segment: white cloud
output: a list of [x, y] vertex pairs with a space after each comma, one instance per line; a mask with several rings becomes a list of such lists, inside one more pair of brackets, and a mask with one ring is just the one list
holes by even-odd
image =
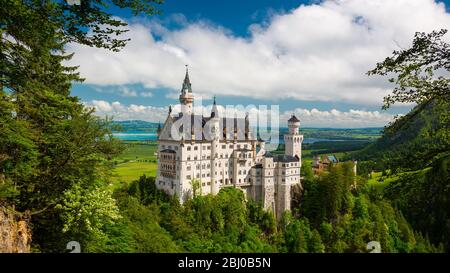
[[394, 120], [394, 115], [385, 112], [357, 110], [351, 109], [348, 111], [339, 111], [335, 109], [327, 111], [321, 111], [314, 108], [310, 110], [299, 108], [291, 111], [287, 111], [280, 115], [280, 120], [285, 121], [294, 113], [301, 121], [301, 126], [312, 127], [346, 128], [380, 127], [382, 127]]
[[184, 64], [190, 64], [194, 91], [205, 96], [218, 95], [245, 96], [268, 99], [290, 98], [302, 100], [338, 101], [371, 105], [379, 105], [390, 88], [385, 79], [365, 76], [366, 72], [400, 46], [409, 47], [415, 31], [430, 31], [442, 28], [450, 28], [450, 14], [446, 13], [444, 4], [428, 0], [334, 0], [312, 5], [302, 5], [284, 14], [274, 14], [266, 22], [249, 27], [251, 34], [248, 38], [235, 37], [228, 30], [203, 22], [188, 22], [179, 15], [177, 21], [182, 23], [180, 29], [172, 30], [165, 28], [163, 23], [142, 21], [131, 24], [127, 35], [132, 41], [119, 53], [72, 44], [68, 50], [76, 52], [71, 64], [81, 65], [79, 70], [88, 83], [106, 85], [119, 85], [140, 83], [149, 88], [163, 87], [178, 91], [183, 77]]
[[153, 94], [150, 92], [141, 92], [140, 95], [142, 97], [153, 97]]
[[[287, 121], [293, 113], [301, 120], [301, 127], [320, 127], [343, 128], [380, 127], [384, 126], [389, 122], [393, 120], [394, 116], [385, 112], [357, 110], [341, 111], [334, 109], [327, 111], [322, 111], [314, 108], [310, 110], [299, 108], [289, 111], [279, 113], [279, 122], [280, 126], [286, 126]], [[102, 117], [106, 116], [112, 117], [116, 120], [142, 120], [154, 122], [164, 122], [168, 114], [168, 107], [158, 107], [138, 105], [133, 104], [129, 105], [124, 105], [119, 102], [110, 103], [100, 100], [95, 100], [83, 103], [89, 107], [94, 107], [96, 110], [95, 114]], [[194, 107], [195, 114], [202, 114], [208, 116], [211, 112], [211, 105], [206, 106], [198, 106]], [[264, 109], [255, 109], [238, 110], [238, 115], [242, 118], [246, 112], [268, 114]], [[180, 110], [180, 105], [173, 105], [173, 113], [178, 113]], [[233, 115], [231, 111], [226, 111], [228, 117]], [[220, 113], [224, 113], [224, 108], [219, 106]], [[268, 110], [274, 110], [269, 107]]]
[[95, 114], [101, 117], [105, 117], [106, 116], [111, 117], [115, 120], [140, 120], [156, 122], [164, 121], [168, 114], [167, 108], [159, 107], [147, 106], [131, 104], [129, 105], [124, 105], [117, 101], [111, 103], [101, 100], [93, 100], [89, 102], [84, 102], [85, 107], [95, 108]]

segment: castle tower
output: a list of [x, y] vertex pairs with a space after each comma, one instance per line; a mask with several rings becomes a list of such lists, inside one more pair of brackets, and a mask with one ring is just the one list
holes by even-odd
[[218, 175], [216, 174], [220, 171], [218, 166], [218, 154], [219, 146], [220, 128], [219, 117], [214, 97], [214, 103], [213, 110], [211, 113], [211, 120], [210, 118], [211, 126], [211, 169], [211, 194], [215, 195], [219, 192], [220, 188], [219, 182], [217, 180]]
[[181, 93], [179, 98], [181, 106], [181, 112], [184, 114], [188, 115], [192, 114], [194, 97], [192, 91], [191, 85], [188, 72], [188, 68], [186, 64], [186, 73], [184, 81], [182, 86]]
[[301, 147], [303, 139], [303, 135], [299, 135], [300, 120], [294, 115], [292, 115], [288, 122], [289, 133], [284, 135], [285, 149], [285, 154], [297, 157], [300, 161], [301, 157]]

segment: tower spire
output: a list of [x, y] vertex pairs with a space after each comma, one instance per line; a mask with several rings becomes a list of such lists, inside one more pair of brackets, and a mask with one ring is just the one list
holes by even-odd
[[186, 94], [186, 92], [192, 93], [191, 83], [190, 82], [188, 70], [188, 66], [186, 63], [186, 72], [184, 80], [182, 87], [181, 93], [184, 94]]

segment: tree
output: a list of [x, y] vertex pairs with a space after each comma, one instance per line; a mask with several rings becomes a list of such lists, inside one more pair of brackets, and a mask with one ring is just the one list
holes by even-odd
[[[91, 193], [106, 193], [99, 207], [115, 207], [114, 202], [103, 189], [108, 185], [114, 156], [121, 152], [122, 148], [119, 142], [113, 138], [107, 120], [101, 120], [93, 115], [93, 110], [85, 108], [70, 92], [72, 82], [82, 81], [75, 67], [68, 67], [63, 64], [73, 56], [65, 52], [64, 48], [67, 43], [72, 42], [114, 50], [118, 50], [125, 46], [127, 40], [119, 36], [126, 31], [124, 22], [119, 21], [106, 11], [105, 7], [109, 4], [121, 8], [130, 8], [135, 13], [154, 14], [156, 10], [153, 4], [162, 1], [142, 0], [111, 0], [82, 0], [80, 5], [70, 5], [64, 0], [53, 1], [49, 0], [4, 0], [0, 9], [0, 178], [2, 184], [0, 196], [10, 205], [14, 205], [18, 211], [32, 211], [33, 241], [35, 248], [44, 251], [63, 251], [67, 242], [66, 234], [77, 234], [77, 226], [65, 223], [70, 218], [65, 212], [72, 206], [77, 194], [93, 197], [85, 199], [80, 203], [80, 207], [93, 207], [98, 200]], [[101, 210], [93, 211], [97, 218], [102, 220]]]
[[419, 104], [436, 99], [446, 102], [450, 100], [450, 79], [437, 73], [439, 69], [450, 71], [450, 45], [443, 40], [443, 36], [447, 33], [447, 30], [443, 29], [439, 31], [434, 31], [428, 34], [421, 32], [417, 32], [414, 37], [412, 47], [408, 49], [403, 49], [399, 51], [394, 51], [392, 57], [388, 57], [382, 62], [377, 64], [375, 69], [368, 72], [368, 75], [385, 75], [393, 73], [396, 77], [390, 78], [389, 81], [396, 84], [392, 93], [384, 98], [384, 109], [389, 108], [392, 104], [397, 103], [413, 102]]
[[394, 140], [400, 136], [403, 131], [408, 133], [410, 127], [419, 127], [417, 120], [422, 121], [416, 117], [423, 113], [434, 109], [439, 112], [435, 115], [435, 120], [425, 122], [431, 124], [420, 132], [420, 141], [425, 142], [425, 146], [418, 144], [413, 147], [405, 148], [410, 154], [404, 153], [400, 156], [407, 159], [419, 151], [420, 157], [414, 157], [414, 160], [424, 161], [429, 165], [433, 159], [446, 154], [450, 145], [450, 141], [448, 137], [450, 110], [450, 79], [447, 74], [450, 70], [450, 44], [446, 43], [443, 38], [448, 31], [444, 29], [427, 34], [416, 32], [411, 48], [394, 51], [392, 57], [388, 57], [382, 62], [378, 63], [374, 69], [368, 72], [368, 75], [395, 75], [388, 80], [395, 84], [393, 91], [384, 98], [383, 110], [388, 108], [394, 103], [416, 103], [417, 105], [410, 113], [396, 120], [385, 128], [385, 134]]

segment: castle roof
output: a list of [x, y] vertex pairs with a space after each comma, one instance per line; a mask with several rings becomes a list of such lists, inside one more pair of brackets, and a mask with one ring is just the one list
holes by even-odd
[[289, 155], [278, 155], [274, 157], [274, 162], [297, 162], [300, 160], [297, 157]]
[[[235, 131], [246, 135], [246, 140], [249, 134], [245, 133], [250, 131], [250, 127], [248, 122], [246, 122], [244, 118], [235, 118], [237, 117], [231, 118], [225, 117], [223, 118], [219, 118], [219, 128], [223, 128], [223, 136], [225, 139], [225, 132], [230, 133], [227, 129], [227, 125], [233, 126]], [[197, 134], [201, 133], [200, 128], [204, 128], [207, 122], [211, 120], [211, 117], [207, 117], [200, 115], [190, 114], [191, 122], [191, 134], [195, 134], [197, 137]], [[183, 118], [183, 115], [173, 117], [173, 123]], [[245, 127], [245, 132], [240, 132], [242, 131], [241, 127]], [[201, 127], [195, 127], [201, 125]], [[180, 132], [182, 128], [181, 125]], [[204, 140], [204, 135], [203, 138]]]
[[166, 153], [177, 153], [175, 151], [168, 149], [163, 149], [165, 150], [161, 150], [161, 152]]
[[293, 114], [289, 120], [287, 121], [290, 122], [300, 122], [300, 120]]

